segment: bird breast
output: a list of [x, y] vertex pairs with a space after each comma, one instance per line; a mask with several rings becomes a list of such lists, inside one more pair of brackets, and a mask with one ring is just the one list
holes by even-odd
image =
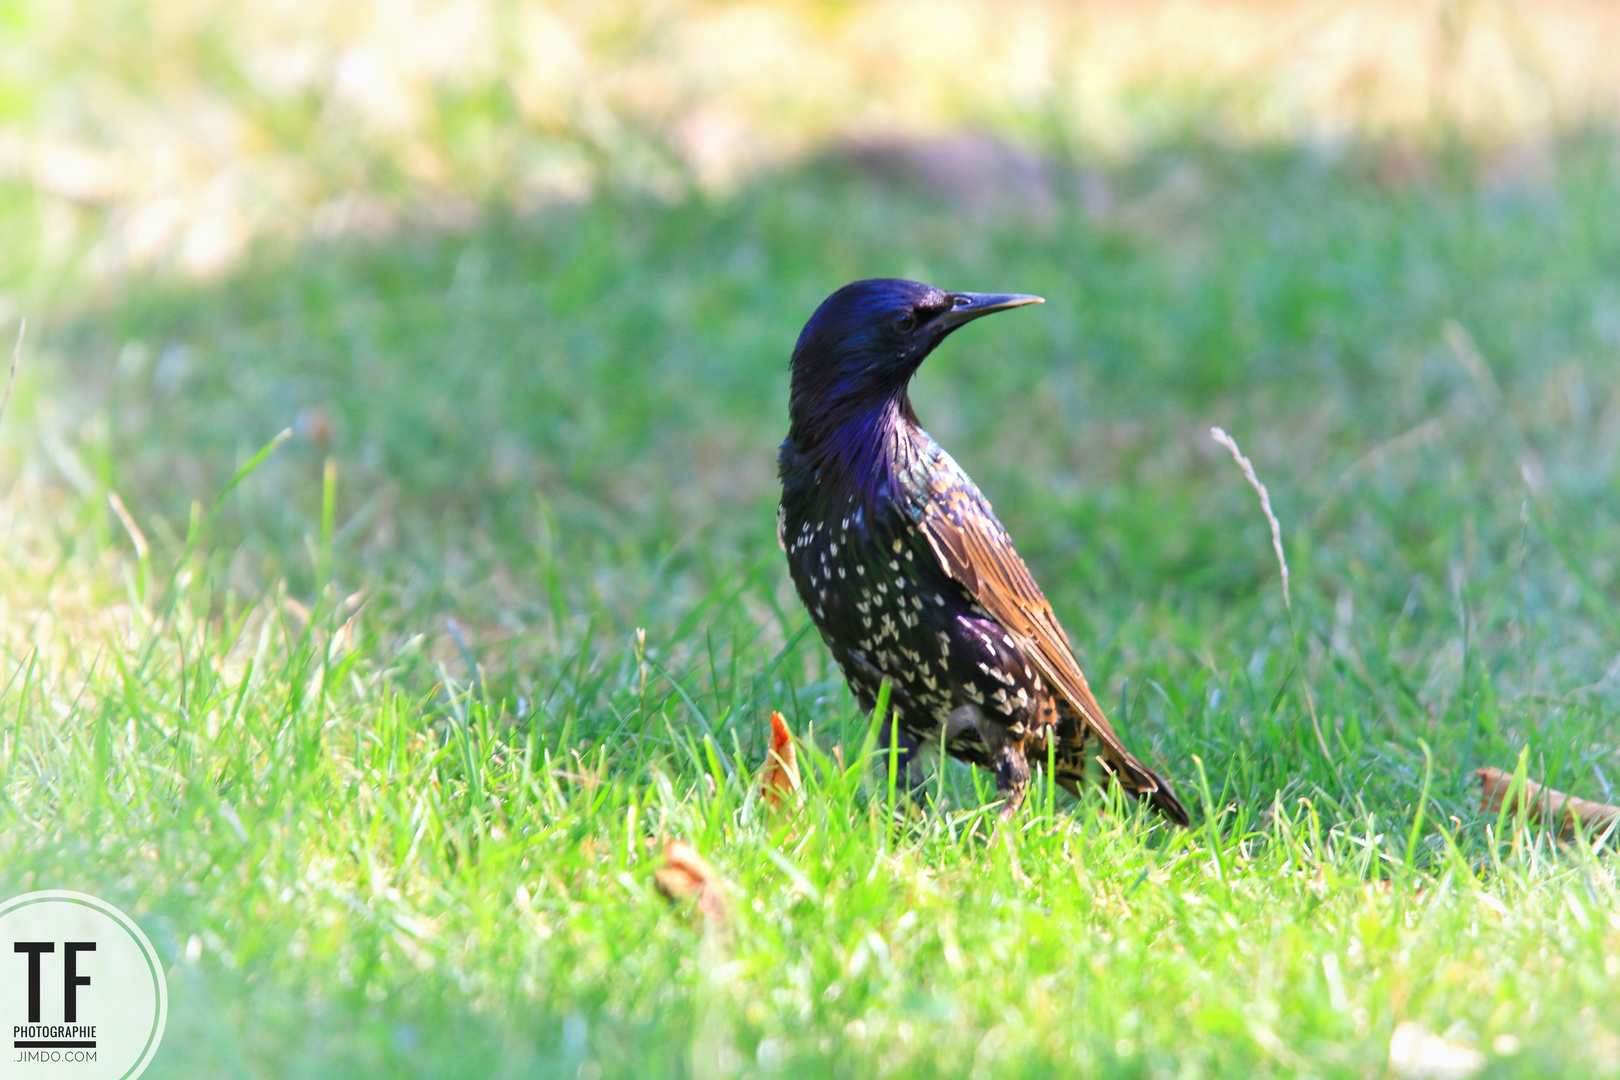
[[894, 684], [893, 702], [904, 726], [927, 740], [942, 733], [949, 744], [978, 741], [981, 722], [993, 722], [1016, 729], [1033, 720], [1046, 693], [1039, 677], [1007, 631], [946, 574], [915, 525], [897, 513], [874, 522], [858, 510], [788, 525], [783, 536], [793, 578], [801, 597], [862, 707], [870, 710], [884, 678]]

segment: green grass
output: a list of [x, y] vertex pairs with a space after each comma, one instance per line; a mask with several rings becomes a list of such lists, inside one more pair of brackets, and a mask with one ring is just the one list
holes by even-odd
[[[1620, 1073], [1620, 878], [1607, 848], [1562, 846], [1474, 809], [1471, 770], [1497, 764], [1598, 799], [1620, 773], [1616, 734], [1620, 509], [1620, 170], [1612, 134], [1568, 139], [1550, 188], [1493, 185], [1470, 153], [1438, 154], [1421, 181], [1391, 186], [1369, 147], [1334, 156], [1277, 148], [1165, 147], [1108, 172], [1115, 210], [1096, 220], [1077, 202], [1044, 219], [962, 209], [823, 165], [766, 177], [731, 197], [666, 204], [617, 195], [524, 216], [496, 208], [461, 234], [415, 229], [370, 244], [270, 245], [215, 284], [140, 279], [37, 293], [21, 384], [0, 429], [5, 561], [0, 564], [0, 890], [84, 888], [131, 910], [173, 963], [170, 1032], [150, 1076], [798, 1075], [1381, 1076], [1395, 1024], [1411, 1019], [1487, 1052], [1486, 1076]], [[1047, 306], [973, 326], [927, 363], [914, 393], [922, 419], [987, 491], [1041, 580], [1130, 745], [1171, 775], [1199, 822], [1172, 834], [1122, 808], [1036, 793], [1009, 847], [989, 845], [985, 781], [953, 765], [930, 787], [933, 808], [896, 815], [863, 747], [881, 753], [790, 592], [774, 541], [773, 450], [785, 426], [786, 357], [802, 320], [836, 284], [875, 273], [1045, 294]], [[659, 837], [688, 838], [727, 879], [733, 920], [718, 932], [652, 890]], [[766, 818], [750, 790], [773, 707], [804, 737], [806, 808], [791, 823]], [[1235, 434], [1272, 490], [1293, 570], [1292, 632], [1256, 499], [1207, 428]], [[107, 494], [126, 502], [152, 553], [139, 560]], [[290, 437], [209, 510], [256, 451], [289, 426]]]

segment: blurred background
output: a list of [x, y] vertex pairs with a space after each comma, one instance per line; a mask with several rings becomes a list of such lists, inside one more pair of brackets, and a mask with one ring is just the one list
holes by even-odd
[[901, 162], [966, 196], [1049, 202], [1063, 194], [1048, 167], [1079, 161], [1116, 162], [1189, 134], [1239, 145], [1300, 144], [1329, 157], [1362, 140], [1378, 144], [1390, 180], [1409, 180], [1424, 169], [1421, 148], [1446, 139], [1487, 147], [1498, 181], [1545, 181], [1554, 135], [1611, 116], [1620, 97], [1620, 10], [1603, 0], [1431, 0], [1407, 2], [1157, 0], [1145, 3], [942, 0], [935, 2], [501, 2], [405, 0], [231, 4], [192, 0], [8, 1], [0, 9], [0, 181], [6, 185], [4, 280], [14, 292], [29, 275], [75, 263], [99, 277], [161, 266], [204, 276], [235, 266], [258, 238], [381, 234], [413, 219], [468, 227], [492, 201], [526, 212], [611, 187], [671, 198], [695, 191], [718, 195], [833, 146], [893, 149], [895, 139], [926, 143]]
[[[601, 1075], [693, 1072], [717, 1045], [742, 1061], [898, 1062], [913, 1075], [960, 1075], [962, 1061], [1125, 1061], [1134, 1038], [1176, 1075], [1268, 1074], [1282, 1041], [1351, 1075], [1382, 1075], [1393, 1001], [1512, 1033], [1580, 1076], [1619, 1070], [1612, 935], [1599, 917], [1553, 941], [1540, 929], [1412, 931], [1408, 907], [1379, 931], [1364, 884], [1376, 844], [1397, 865], [1446, 856], [1436, 821], [1488, 853], [1469, 770], [1519, 761], [1556, 787], [1614, 802], [1620, 680], [1620, 5], [1610, 0], [873, 0], [0, 0], [0, 375], [26, 316], [0, 453], [0, 886], [58, 882], [125, 903], [175, 963], [168, 1075]], [[918, 414], [995, 502], [1130, 746], [1191, 793], [1198, 754], [1235, 839], [1299, 798], [1339, 848], [1305, 870], [1247, 871], [1248, 914], [1192, 905], [1200, 866], [1132, 833], [1146, 863], [1062, 853], [1036, 879], [1101, 876], [1052, 891], [1076, 940], [1037, 948], [986, 881], [977, 852], [937, 815], [938, 850], [805, 861], [822, 894], [868, 905], [806, 916], [743, 806], [771, 707], [813, 746], [858, 746], [866, 729], [787, 583], [774, 537], [774, 451], [786, 428], [787, 355], [815, 304], [849, 279], [889, 275], [1046, 296], [1045, 306], [974, 325], [929, 359], [913, 387]], [[643, 846], [663, 830], [697, 841], [763, 912], [718, 990], [692, 936], [649, 890]], [[1006, 930], [976, 952], [1004, 970], [945, 967], [890, 922], [936, 871], [935, 909]], [[1270, 488], [1293, 573], [1290, 610], [1255, 496], [1208, 429], [1236, 436]], [[1327, 953], [1356, 938], [1335, 1004], [1299, 934]], [[960, 769], [937, 792], [951, 812], [976, 813], [986, 797]], [[861, 973], [848, 957], [873, 925], [898, 944]], [[1131, 897], [1166, 910], [1110, 945]], [[234, 488], [231, 479], [283, 430], [291, 433]], [[1188, 1007], [1220, 987], [1188, 1045]], [[1177, 968], [1154, 949], [1182, 925]], [[1297, 904], [1270, 898], [1315, 873]]]

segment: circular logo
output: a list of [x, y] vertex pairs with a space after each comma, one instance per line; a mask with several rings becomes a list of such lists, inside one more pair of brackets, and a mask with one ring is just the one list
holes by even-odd
[[167, 1018], [167, 997], [163, 966], [155, 949], [132, 919], [105, 901], [82, 893], [55, 890], [29, 893], [0, 902], [0, 1060], [4, 1077], [86, 1080], [135, 1080], [147, 1067], [161, 1040]]

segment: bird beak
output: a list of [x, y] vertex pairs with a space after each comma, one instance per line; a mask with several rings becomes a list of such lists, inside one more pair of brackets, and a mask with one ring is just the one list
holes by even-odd
[[987, 294], [964, 292], [949, 294], [954, 306], [935, 318], [934, 324], [944, 330], [951, 330], [984, 315], [1026, 305], [1045, 303], [1042, 297], [1024, 294]]

